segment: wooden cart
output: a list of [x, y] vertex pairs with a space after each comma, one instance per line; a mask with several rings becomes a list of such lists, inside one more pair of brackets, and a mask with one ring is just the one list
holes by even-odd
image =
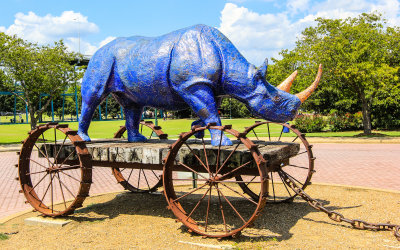
[[[68, 215], [81, 206], [87, 196], [92, 182], [92, 167], [111, 167], [116, 180], [126, 189], [135, 192], [154, 192], [159, 189], [163, 191], [168, 204], [167, 208], [191, 231], [210, 237], [236, 236], [244, 229], [251, 226], [264, 208], [267, 201], [275, 203], [292, 201], [296, 195], [284, 182], [281, 176], [290, 176], [304, 189], [310, 182], [314, 169], [314, 158], [310, 146], [303, 135], [294, 126], [269, 122], [258, 122], [241, 133], [233, 129], [231, 125], [221, 126], [210, 124], [205, 127], [194, 127], [188, 132], [181, 134], [177, 140], [169, 140], [159, 127], [149, 122], [141, 122], [142, 127], [150, 128], [151, 137], [146, 143], [128, 143], [124, 137], [125, 127], [121, 127], [113, 139], [85, 142], [72, 130], [66, 125], [54, 123], [39, 126], [30, 132], [21, 149], [19, 160], [19, 180], [26, 199], [35, 209], [45, 215], [54, 217]], [[209, 139], [197, 138], [200, 134], [209, 129], [215, 129], [225, 133], [233, 142], [233, 146], [211, 146]]]

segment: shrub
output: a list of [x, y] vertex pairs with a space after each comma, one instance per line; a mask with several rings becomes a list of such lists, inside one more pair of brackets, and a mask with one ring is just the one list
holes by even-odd
[[329, 124], [331, 125], [331, 129], [333, 132], [342, 131], [357, 130], [362, 129], [362, 114], [363, 113], [359, 112], [354, 114], [347, 113], [343, 115], [333, 115], [329, 117]]
[[295, 120], [295, 122], [296, 128], [303, 132], [309, 133], [310, 132], [321, 132], [327, 125], [327, 123], [322, 116], [318, 115], [299, 115]]

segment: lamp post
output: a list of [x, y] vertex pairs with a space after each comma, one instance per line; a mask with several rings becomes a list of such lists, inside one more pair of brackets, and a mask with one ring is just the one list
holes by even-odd
[[73, 20], [77, 21], [78, 25], [78, 51], [80, 54], [80, 22], [78, 18], [77, 18], [73, 19]]

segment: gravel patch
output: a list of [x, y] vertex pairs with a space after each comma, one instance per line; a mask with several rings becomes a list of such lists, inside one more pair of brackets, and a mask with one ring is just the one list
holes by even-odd
[[[379, 232], [354, 229], [346, 225], [332, 221], [326, 215], [311, 208], [307, 203], [300, 199], [295, 199], [294, 203], [267, 205], [262, 214], [256, 221], [253, 228], [245, 229], [242, 235], [237, 238], [229, 238], [220, 240], [202, 237], [189, 233], [185, 227], [175, 221], [174, 215], [166, 208], [167, 204], [162, 194], [135, 194], [123, 192], [87, 198], [83, 208], [76, 210], [75, 214], [66, 217], [73, 222], [61, 228], [24, 225], [24, 218], [40, 215], [36, 212], [25, 214], [0, 225], [0, 233], [7, 234], [8, 239], [0, 240], [0, 249], [7, 249], [77, 248], [102, 249], [202, 249], [244, 249], [285, 248], [307, 249], [312, 248], [380, 248], [398, 248], [400, 245], [391, 232]], [[370, 222], [391, 223], [400, 224], [400, 194], [381, 191], [355, 188], [319, 185], [311, 185], [306, 190], [312, 197], [316, 198], [330, 209], [341, 213], [348, 218], [357, 218]]]

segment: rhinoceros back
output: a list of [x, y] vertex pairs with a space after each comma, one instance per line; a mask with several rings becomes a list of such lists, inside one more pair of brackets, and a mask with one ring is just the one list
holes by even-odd
[[118, 92], [128, 96], [130, 101], [141, 106], [149, 106], [173, 110], [187, 108], [181, 97], [182, 93], [194, 84], [207, 84], [212, 88], [216, 95], [224, 94], [223, 82], [230, 77], [233, 66], [236, 72], [247, 73], [248, 63], [227, 38], [214, 28], [203, 25], [198, 25], [175, 31], [159, 37], [146, 37], [136, 36], [124, 38], [118, 38], [101, 48], [92, 58], [88, 70], [102, 70], [111, 64], [112, 70], [107, 86], [108, 92]]

